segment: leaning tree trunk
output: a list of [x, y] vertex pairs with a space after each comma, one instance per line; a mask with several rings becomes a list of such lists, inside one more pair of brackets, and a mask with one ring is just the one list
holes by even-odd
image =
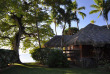
[[106, 19], [104, 20], [106, 20], [107, 28], [108, 30], [109, 28], [108, 23]]

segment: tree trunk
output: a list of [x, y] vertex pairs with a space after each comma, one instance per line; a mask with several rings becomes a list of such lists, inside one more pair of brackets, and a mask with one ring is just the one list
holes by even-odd
[[71, 22], [69, 22], [69, 30], [71, 27]]
[[39, 34], [39, 30], [37, 20], [36, 22], [37, 32], [39, 45], [39, 48], [41, 48], [40, 38]]
[[107, 28], [108, 30], [109, 28], [108, 23], [106, 19], [104, 20], [106, 20]]
[[18, 54], [18, 58], [17, 63], [21, 63], [19, 56], [19, 49], [20, 43], [20, 39], [24, 31], [24, 27], [22, 25], [22, 14], [21, 17], [16, 17], [18, 16], [14, 15], [14, 20], [17, 21], [19, 27], [19, 31], [16, 33], [13, 43], [12, 41], [13, 45], [12, 43], [13, 47], [13, 51], [14, 49]]
[[55, 26], [55, 32], [57, 36], [56, 25], [57, 27], [56, 23], [56, 19], [54, 20]]
[[19, 36], [20, 37], [19, 33], [20, 32], [16, 33], [13, 43], [13, 50], [15, 50], [18, 54], [18, 58], [17, 63], [21, 63], [19, 55], [19, 50], [20, 40]]
[[71, 35], [71, 28], [70, 30], [71, 26], [71, 23], [69, 23], [69, 26], [68, 35]]
[[35, 19], [36, 17], [35, 21], [36, 21], [37, 33], [39, 45], [39, 48], [41, 48], [40, 38], [38, 25], [37, 16], [36, 11], [36, 7], [35, 9]]
[[66, 22], [65, 22], [62, 33], [61, 44], [61, 48], [63, 51], [63, 46], [64, 36], [64, 32], [66, 24]]
[[78, 20], [77, 22], [77, 26], [78, 30], [79, 30]]

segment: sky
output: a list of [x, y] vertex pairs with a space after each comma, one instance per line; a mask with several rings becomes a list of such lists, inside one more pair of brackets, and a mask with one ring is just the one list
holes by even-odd
[[[106, 22], [102, 16], [98, 18], [99, 13], [91, 14], [88, 13], [92, 10], [94, 10], [94, 8], [91, 8], [90, 5], [95, 4], [93, 0], [76, 0], [78, 4], [78, 8], [79, 7], [85, 6], [86, 9], [81, 11], [83, 12], [87, 15], [86, 16], [83, 21], [82, 17], [79, 15], [78, 16], [79, 20], [80, 18], [79, 27], [80, 29], [83, 28], [89, 24], [91, 20], [97, 21], [93, 24], [100, 25], [98, 26], [106, 25]], [[60, 35], [62, 34], [62, 30], [61, 27], [57, 27], [57, 34]], [[72, 27], [77, 27], [77, 26], [76, 22], [72, 22]], [[108, 17], [109, 17], [108, 20], [109, 20], [108, 22], [110, 25], [110, 16], [109, 18], [110, 14], [109, 12]], [[53, 28], [54, 31], [54, 25], [53, 23], [51, 27]], [[73, 1], [75, 0], [71, 0]]]

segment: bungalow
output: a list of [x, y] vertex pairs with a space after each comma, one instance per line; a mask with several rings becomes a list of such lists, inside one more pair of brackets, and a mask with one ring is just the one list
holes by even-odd
[[[107, 29], [106, 26], [99, 26], [89, 23], [91, 24], [89, 24], [84, 28], [79, 31], [79, 32], [74, 35], [64, 35], [63, 38], [63, 46], [65, 49], [63, 50], [65, 54], [66, 53], [68, 57], [68, 60], [70, 60], [74, 62], [75, 64], [83, 67], [92, 67], [96, 66], [98, 60], [102, 59], [103, 58], [107, 58], [105, 59], [110, 61], [110, 29]], [[51, 39], [44, 45], [47, 47], [61, 47], [61, 42], [62, 42], [61, 40], [62, 36], [55, 36]]]

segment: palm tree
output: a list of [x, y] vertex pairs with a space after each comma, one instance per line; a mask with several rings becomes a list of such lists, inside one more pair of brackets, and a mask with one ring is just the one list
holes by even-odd
[[107, 1], [103, 0], [95, 0], [93, 1], [97, 4], [95, 6], [94, 4], [90, 6], [96, 9], [91, 11], [88, 13], [90, 14], [101, 12], [100, 13], [99, 15], [98, 18], [101, 16], [103, 16], [107, 24], [107, 28], [109, 29], [108, 24], [108, 13], [110, 9], [110, 1], [108, 0]]
[[69, 25], [69, 29], [71, 26], [71, 22], [72, 20], [76, 20], [75, 14], [71, 12], [71, 9], [67, 9], [59, 8], [58, 10], [59, 14], [57, 20], [58, 18], [58, 23], [63, 22], [64, 22], [64, 25], [61, 26], [63, 26], [62, 35], [61, 44], [61, 48], [63, 48], [63, 37], [66, 26], [67, 22]]
[[66, 24], [69, 18], [71, 18], [69, 16], [69, 14], [70, 16], [69, 11], [59, 7], [58, 11], [59, 13], [58, 18], [56, 19], [60, 19], [58, 21], [58, 23], [63, 22], [64, 22], [64, 25], [62, 25], [63, 29], [62, 32], [61, 45], [62, 50], [63, 48], [63, 43], [64, 39], [63, 41], [64, 37], [64, 33], [66, 26]]
[[56, 21], [60, 20], [56, 18], [58, 18], [58, 13], [56, 9], [54, 8], [52, 8], [50, 18], [51, 16], [51, 20], [54, 22], [55, 26], [55, 32], [57, 36], [57, 34], [56, 27], [60, 24]]
[[103, 13], [103, 15], [105, 19], [107, 24], [107, 28], [109, 29], [108, 22], [108, 14], [110, 10], [110, 0], [106, 0], [108, 1], [105, 1], [105, 6], [103, 10], [104, 10]]
[[79, 7], [78, 9], [78, 5], [76, 1], [76, 0], [72, 2], [72, 6], [73, 4], [72, 9], [72, 10], [75, 14], [77, 19], [77, 27], [79, 30], [79, 24], [78, 26], [79, 20], [77, 16], [77, 14], [81, 15], [84, 20], [84, 17], [86, 17], [86, 14], [82, 12], [81, 11], [81, 10], [85, 10], [85, 9], [84, 5], [83, 7]]

